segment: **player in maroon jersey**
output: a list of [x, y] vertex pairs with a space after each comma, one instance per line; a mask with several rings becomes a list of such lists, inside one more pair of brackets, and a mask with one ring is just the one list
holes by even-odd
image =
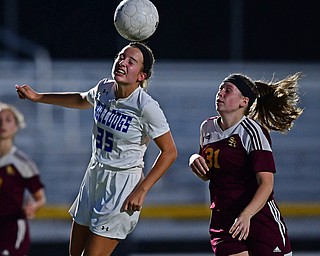
[[[27, 255], [30, 245], [29, 229], [27, 219], [34, 218], [36, 211], [46, 203], [44, 187], [40, 179], [38, 170], [36, 166], [29, 156], [18, 150], [14, 144], [14, 138], [19, 129], [24, 127], [24, 119], [22, 114], [13, 106], [0, 102], [0, 255], [21, 256]], [[25, 200], [26, 190], [32, 196], [27, 200]]]
[[191, 156], [189, 160], [189, 165], [194, 173], [201, 179], [210, 181], [209, 187], [211, 202], [211, 214], [210, 231], [211, 244], [216, 256], [236, 255], [241, 256], [253, 255], [257, 256], [282, 255], [287, 256], [292, 254], [286, 226], [273, 196], [274, 176], [276, 170], [271, 145], [271, 140], [269, 134], [271, 130], [285, 132], [291, 128], [294, 121], [301, 115], [302, 111], [297, 105], [299, 100], [297, 84], [302, 74], [298, 73], [276, 82], [254, 81], [250, 78], [242, 74], [232, 74], [223, 80], [216, 95], [216, 109], [220, 116], [207, 118], [200, 126], [200, 152]]

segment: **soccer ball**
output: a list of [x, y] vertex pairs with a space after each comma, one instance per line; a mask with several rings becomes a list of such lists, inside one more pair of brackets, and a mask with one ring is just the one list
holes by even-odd
[[114, 14], [114, 23], [115, 27], [120, 35], [126, 39], [132, 41], [142, 41], [148, 38], [154, 33], [157, 28], [159, 21], [159, 17], [158, 12], [156, 8], [152, 2], [148, 0], [123, 0], [117, 7]]

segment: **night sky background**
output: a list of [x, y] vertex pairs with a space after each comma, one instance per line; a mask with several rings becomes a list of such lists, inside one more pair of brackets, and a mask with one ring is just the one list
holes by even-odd
[[[152, 0], [159, 12], [160, 20], [158, 29], [148, 42], [154, 52], [157, 59], [206, 60], [218, 61], [229, 60], [258, 61], [292, 61], [315, 62], [320, 60], [320, 11], [320, 1], [314, 0], [276, 0], [242, 1], [242, 20], [233, 15], [232, 6], [241, 2], [241, 0]], [[117, 33], [113, 24], [113, 13], [120, 0], [6, 0], [0, 0], [0, 27], [7, 27], [26, 38], [48, 49], [52, 59], [98, 59], [113, 58], [115, 54], [126, 42]], [[236, 46], [241, 54], [236, 55], [232, 54], [231, 45]], [[232, 24], [239, 28], [242, 23], [242, 29], [231, 30]], [[240, 37], [234, 37], [234, 31], [240, 32]], [[15, 7], [8, 9], [8, 1]], [[4, 48], [0, 41], [0, 52]]]

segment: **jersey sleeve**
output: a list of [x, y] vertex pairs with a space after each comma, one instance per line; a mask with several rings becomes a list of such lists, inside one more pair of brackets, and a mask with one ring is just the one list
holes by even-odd
[[251, 133], [250, 140], [250, 145], [249, 156], [252, 170], [257, 173], [258, 172], [265, 172], [263, 171], [275, 173], [276, 171], [275, 163], [272, 150], [271, 144], [271, 140], [270, 135], [267, 131], [267, 130], [259, 126], [260, 128], [257, 133]]
[[96, 85], [96, 86], [92, 88], [88, 91], [82, 94], [87, 98], [85, 99], [92, 105], [94, 105], [94, 100], [97, 93], [99, 84]]
[[260, 172], [268, 172], [275, 173], [276, 171], [274, 159], [272, 151], [260, 150], [254, 150], [256, 151], [251, 151], [249, 155], [251, 166], [251, 168], [255, 173]]
[[97, 85], [86, 92], [82, 93], [82, 94], [91, 105], [94, 105], [95, 99], [100, 96], [104, 93], [106, 92], [109, 93], [112, 89], [114, 82], [113, 80], [109, 80], [108, 78], [103, 78], [105, 79], [100, 80]]
[[40, 179], [40, 176], [38, 175], [36, 175], [32, 177], [27, 179], [26, 182], [26, 186], [27, 188], [32, 194], [36, 192], [40, 189], [44, 188], [44, 186]]
[[144, 107], [142, 115], [143, 119], [145, 123], [145, 128], [146, 126], [148, 136], [152, 139], [154, 139], [164, 134], [170, 130], [169, 125], [163, 112], [159, 105], [156, 101], [151, 101]]
[[19, 150], [17, 150], [14, 155], [16, 160], [13, 164], [24, 180], [25, 187], [32, 193], [33, 193], [42, 188], [44, 188], [44, 186], [40, 179], [40, 173], [38, 167], [35, 163], [28, 155], [23, 152]]

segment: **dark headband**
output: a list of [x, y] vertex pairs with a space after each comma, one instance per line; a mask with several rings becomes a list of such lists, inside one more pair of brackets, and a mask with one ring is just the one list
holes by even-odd
[[229, 82], [235, 85], [239, 90], [242, 94], [244, 96], [249, 98], [249, 107], [252, 105], [256, 98], [256, 96], [255, 94], [246, 82], [240, 77], [236, 75], [231, 75], [231, 76], [226, 78], [223, 82]]
[[133, 42], [129, 45], [137, 48], [142, 52], [143, 58], [143, 63], [144, 67], [143, 72], [149, 74], [149, 72], [152, 66], [153, 60], [152, 53], [147, 48], [147, 47], [140, 43], [136, 42]]

